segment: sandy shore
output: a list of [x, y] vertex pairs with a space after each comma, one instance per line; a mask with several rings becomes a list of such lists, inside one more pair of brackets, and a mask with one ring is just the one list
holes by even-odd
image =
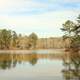
[[37, 50], [0, 50], [0, 53], [21, 53], [26, 54], [24, 53], [28, 54], [33, 53], [45, 54], [50, 53], [50, 54], [63, 53], [64, 51], [64, 49], [41, 49]]

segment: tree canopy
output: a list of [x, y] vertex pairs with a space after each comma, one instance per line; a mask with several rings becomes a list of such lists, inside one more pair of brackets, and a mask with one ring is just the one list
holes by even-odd
[[80, 46], [80, 15], [79, 15], [76, 20], [76, 23], [72, 21], [68, 20], [63, 24], [63, 28], [60, 29], [64, 32], [63, 38], [65, 39], [69, 38], [70, 42], [70, 48], [79, 48]]

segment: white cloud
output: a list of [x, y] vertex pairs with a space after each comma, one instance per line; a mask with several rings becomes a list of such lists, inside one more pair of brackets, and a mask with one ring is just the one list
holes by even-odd
[[63, 35], [62, 34], [60, 30], [60, 28], [61, 28], [63, 23], [67, 20], [69, 19], [70, 20], [74, 20], [78, 15], [78, 11], [56, 11], [54, 12], [48, 12], [43, 14], [28, 16], [0, 16], [0, 26], [1, 24], [0, 28], [7, 28], [12, 29], [18, 32], [25, 33], [37, 32], [39, 35], [43, 37], [44, 35], [47, 36], [45, 35], [50, 36], [54, 36], [52, 35], [57, 36]]
[[15, 12], [18, 11], [16, 12], [21, 11], [23, 12], [24, 11], [29, 11], [33, 9], [34, 8], [44, 8], [48, 7], [48, 5], [43, 3], [36, 2], [32, 0], [0, 0], [0, 13], [5, 13], [6, 11], [6, 14], [10, 12]]
[[67, 3], [71, 3], [80, 2], [80, 0], [49, 0], [49, 2], [56, 2], [59, 3], [57, 2]]
[[[0, 0], [0, 15], [5, 14], [3, 15], [8, 15], [12, 14], [12, 15], [16, 14], [20, 14], [24, 13], [22, 14], [26, 13], [26, 15], [29, 11], [30, 13], [38, 11], [39, 13], [42, 9], [42, 12], [44, 12], [48, 10], [53, 10], [51, 11], [56, 10], [66, 10], [64, 9], [68, 10], [69, 8], [70, 7], [66, 8], [63, 4], [63, 7], [62, 4], [69, 3], [73, 3], [73, 1], [75, 5], [76, 3], [75, 2], [79, 3], [80, 1], [80, 0], [49, 0], [47, 3], [42, 1], [40, 2], [41, 1], [29, 0]], [[79, 10], [79, 4], [77, 5], [78, 7], [75, 8], [75, 6], [70, 8], [70, 10], [73, 9], [78, 9]]]
[[[54, 11], [53, 9], [50, 11], [49, 11], [42, 13], [34, 15], [22, 15], [24, 14], [18, 15], [18, 14], [16, 15], [14, 15], [14, 13], [16, 14], [16, 12], [20, 13], [22, 12], [26, 12], [24, 11], [28, 12], [34, 9], [48, 9], [50, 4], [48, 6], [48, 3], [38, 2], [37, 0], [37, 2], [33, 0], [0, 0], [0, 28], [6, 28], [14, 30], [17, 32], [26, 33], [36, 32], [41, 36], [47, 35], [48, 36], [60, 36], [62, 34], [60, 30], [60, 27], [61, 29], [63, 23], [67, 20], [70, 19], [72, 20], [76, 18], [80, 12], [77, 8], [73, 10], [65, 10], [65, 6], [64, 8], [61, 12], [61, 9], [59, 10], [60, 5], [59, 4], [57, 8], [57, 3], [62, 2], [60, 3], [73, 2], [79, 2], [79, 0], [72, 0], [74, 1], [68, 0], [49, 0], [50, 3], [53, 2], [52, 5], [56, 5], [54, 7], [56, 10]], [[12, 15], [10, 15], [7, 13], [12, 13]], [[51, 7], [49, 8], [54, 8], [53, 7]]]
[[64, 0], [64, 2], [80, 2], [80, 0]]

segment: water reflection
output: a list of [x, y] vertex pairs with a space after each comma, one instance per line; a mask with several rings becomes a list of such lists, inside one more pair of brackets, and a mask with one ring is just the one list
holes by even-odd
[[29, 61], [29, 63], [33, 65], [37, 64], [37, 60], [38, 60], [36, 52], [35, 54], [32, 54], [30, 58], [31, 58]]
[[3, 54], [4, 53], [0, 54], [0, 69], [8, 69], [13, 68], [17, 66], [17, 64], [22, 64], [23, 62], [26, 63], [26, 62], [31, 64], [32, 66], [36, 65], [38, 60], [41, 59], [47, 59], [51, 60], [56, 59], [62, 59], [62, 55], [48, 54], [38, 54], [34, 53], [30, 54], [13, 54], [7, 53]]
[[[18, 54], [20, 53], [16, 54], [15, 53], [13, 54], [9, 53], [5, 53], [4, 55], [4, 53], [0, 54], [0, 69], [4, 70], [9, 69], [10, 72], [11, 69], [15, 70], [15, 73], [16, 73], [18, 68], [17, 67], [18, 64], [19, 66], [23, 64], [24, 63], [32, 64], [30, 66], [26, 66], [21, 68], [19, 70], [21, 69], [26, 73], [24, 74], [28, 74], [28, 75], [30, 74], [32, 76], [34, 73], [35, 75], [39, 72], [37, 71], [40, 70], [38, 75], [42, 76], [41, 75], [41, 73], [46, 73], [43, 75], [49, 75], [49, 71], [50, 73], [50, 77], [52, 74], [53, 78], [55, 74], [56, 76], [57, 74], [61, 77], [61, 73], [58, 72], [60, 71], [62, 70], [62, 75], [63, 73], [63, 79], [61, 78], [61, 80], [76, 80], [80, 80], [80, 53], [76, 52], [70, 53], [72, 52], [66, 52], [65, 55], [58, 54], [54, 55], [56, 54], [40, 54], [34, 53], [30, 54], [32, 53], [28, 54], [20, 54], [22, 53]], [[60, 62], [63, 58], [63, 64], [64, 68], [63, 71], [62, 68], [62, 63], [59, 63], [55, 60], [58, 60]], [[45, 61], [49, 60], [47, 61], [50, 61], [46, 63], [41, 65], [39, 62], [42, 61], [46, 60]], [[34, 72], [33, 74], [34, 69], [36, 72], [36, 73]], [[35, 66], [34, 68], [31, 66]], [[24, 70], [25, 67], [26, 67], [25, 71]], [[13, 70], [12, 72], [9, 74], [12, 74]], [[22, 74], [21, 74], [23, 78], [24, 73], [23, 76]], [[19, 74], [18, 72], [17, 77]], [[59, 66], [59, 71], [58, 69]], [[46, 67], [47, 65], [47, 69]], [[26, 71], [27, 71], [28, 71], [27, 73]], [[30, 72], [29, 74], [29, 70]], [[13, 75], [15, 76], [15, 74]], [[59, 80], [59, 78], [57, 79]], [[37, 64], [39, 65], [36, 65]], [[3, 75], [4, 77], [4, 74]]]
[[67, 53], [66, 54], [66, 58], [63, 58], [63, 60], [64, 64], [63, 62], [64, 67], [63, 72], [62, 70], [63, 73], [63, 77], [64, 75], [65, 80], [80, 80], [80, 53], [78, 52], [71, 52], [73, 53], [69, 52]]

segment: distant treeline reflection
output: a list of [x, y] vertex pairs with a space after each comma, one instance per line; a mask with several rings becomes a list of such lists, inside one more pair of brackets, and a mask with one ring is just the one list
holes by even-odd
[[15, 67], [16, 67], [17, 64], [22, 64], [20, 63], [26, 62], [31, 63], [29, 64], [34, 65], [38, 63], [36, 62], [40, 59], [47, 59], [51, 60], [58, 59], [62, 59], [63, 56], [62, 55], [48, 54], [38, 54], [34, 53], [30, 54], [8, 54], [4, 53], [6, 54], [0, 54], [0, 67], [1, 69], [5, 69], [10, 68], [8, 69]]

